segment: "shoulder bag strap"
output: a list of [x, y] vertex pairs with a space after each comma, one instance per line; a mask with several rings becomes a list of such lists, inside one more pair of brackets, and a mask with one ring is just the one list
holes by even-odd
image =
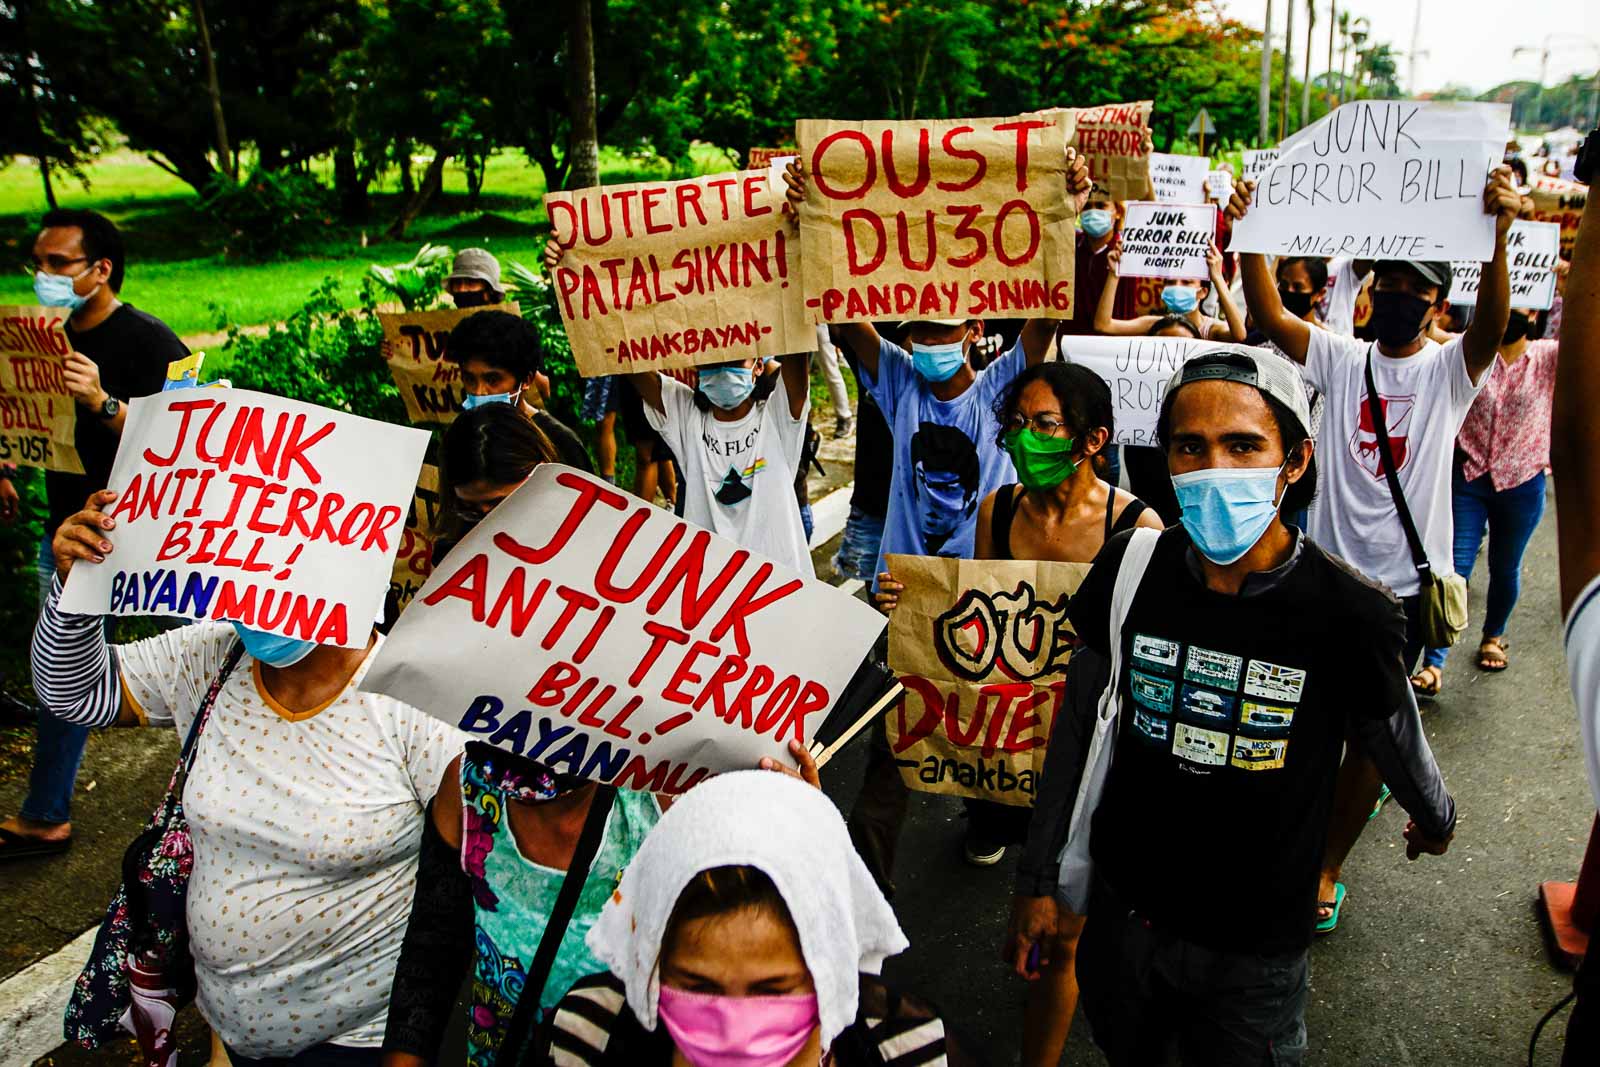
[[198, 738], [227, 679], [242, 657], [245, 650], [241, 641], [235, 640], [226, 655], [223, 665], [212, 681], [198, 708], [183, 745], [171, 788], [174, 796], [181, 799], [186, 779], [195, 759]]
[[1416, 528], [1399, 481], [1382, 405], [1375, 383], [1372, 367], [1372, 351], [1369, 347], [1366, 360], [1365, 373], [1369, 410], [1387, 483], [1410, 548], [1414, 563], [1423, 585], [1427, 586], [1431, 578], [1431, 566]]
[[512, 1067], [522, 1062], [528, 1050], [534, 1047], [533, 1036], [544, 988], [554, 964], [561, 944], [602, 841], [606, 824], [617, 794], [616, 788], [600, 784], [591, 803], [573, 855], [525, 978], [522, 991], [500, 1047], [499, 1062]]

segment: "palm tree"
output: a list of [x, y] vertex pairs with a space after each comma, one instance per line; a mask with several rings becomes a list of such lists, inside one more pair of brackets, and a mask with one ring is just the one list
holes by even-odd
[[1380, 98], [1399, 98], [1402, 94], [1397, 82], [1398, 68], [1395, 56], [1389, 43], [1376, 43], [1360, 54], [1359, 70], [1362, 82], [1370, 90], [1369, 94]]

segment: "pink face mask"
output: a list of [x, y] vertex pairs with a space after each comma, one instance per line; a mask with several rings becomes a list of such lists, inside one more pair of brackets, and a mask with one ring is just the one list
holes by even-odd
[[799, 1054], [819, 1020], [816, 994], [739, 997], [686, 992], [662, 985], [659, 992], [658, 1012], [676, 1045], [693, 1067], [782, 1067]]

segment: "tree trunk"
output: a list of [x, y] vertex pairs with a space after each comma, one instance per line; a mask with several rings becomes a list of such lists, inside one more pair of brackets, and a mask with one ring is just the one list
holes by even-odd
[[469, 210], [475, 210], [479, 207], [482, 187], [485, 179], [487, 161], [485, 157], [468, 155], [463, 160], [468, 195], [467, 206]]
[[442, 186], [443, 171], [453, 152], [452, 147], [438, 146], [425, 172], [421, 183], [386, 232], [386, 236], [392, 239], [402, 238], [412, 222], [418, 217], [429, 202]]
[[594, 68], [593, 32], [590, 0], [569, 0], [569, 41], [571, 48], [569, 102], [570, 125], [567, 181], [564, 188], [585, 188], [599, 185], [599, 158], [597, 118], [598, 107]]
[[367, 217], [369, 209], [368, 183], [357, 166], [353, 144], [346, 142], [336, 148], [334, 156], [334, 187], [339, 201], [341, 218], [347, 221], [358, 221]]
[[233, 181], [238, 181], [238, 162], [230, 147], [222, 103], [220, 88], [203, 0], [194, 0], [193, 5], [199, 31], [202, 53], [207, 76], [207, 83], [215, 129], [219, 168], [224, 170]]
[[553, 145], [542, 143], [532, 146], [525, 146], [523, 150], [526, 156], [542, 170], [547, 190], [559, 190], [565, 187], [564, 182], [566, 169], [562, 161], [556, 157]]
[[400, 164], [400, 195], [408, 200], [417, 195], [417, 182], [411, 175], [411, 141], [401, 141], [394, 149], [395, 161]]
[[57, 210], [58, 204], [52, 181], [48, 157], [42, 154], [37, 158], [47, 205], [50, 210]]

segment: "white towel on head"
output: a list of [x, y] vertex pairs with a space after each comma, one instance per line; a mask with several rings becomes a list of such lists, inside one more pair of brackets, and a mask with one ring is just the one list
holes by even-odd
[[752, 866], [767, 874], [783, 898], [798, 931], [800, 947], [817, 992], [822, 1046], [825, 1050], [857, 1014], [860, 973], [878, 974], [885, 959], [909, 947], [893, 912], [854, 849], [840, 813], [823, 793], [788, 776], [754, 770], [723, 774], [699, 784], [677, 800], [648, 835], [586, 939], [590, 949], [624, 984], [629, 1006], [642, 1025], [653, 1031], [657, 1026], [658, 962], [665, 928], [682, 890], [701, 871], [724, 866]]

